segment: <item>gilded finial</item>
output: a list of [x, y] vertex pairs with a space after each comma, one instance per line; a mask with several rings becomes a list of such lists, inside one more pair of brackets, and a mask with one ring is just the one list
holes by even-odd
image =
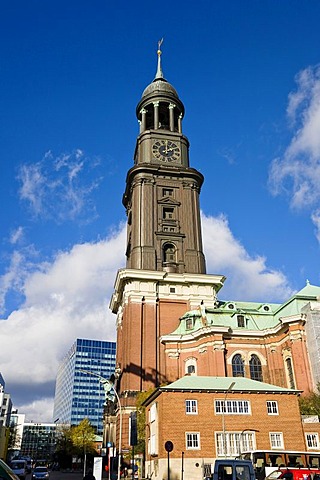
[[163, 42], [163, 37], [162, 39], [158, 41], [158, 48], [157, 53], [159, 57], [162, 53], [161, 48], [161, 46]]
[[161, 64], [161, 56], [162, 52], [161, 50], [161, 46], [163, 42], [163, 37], [162, 39], [158, 41], [158, 48], [157, 52], [158, 58], [157, 70], [156, 74], [155, 79], [163, 78], [163, 74]]

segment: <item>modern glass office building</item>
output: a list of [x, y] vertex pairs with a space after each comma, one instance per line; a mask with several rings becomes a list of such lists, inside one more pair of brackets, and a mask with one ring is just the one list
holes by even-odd
[[56, 424], [34, 423], [24, 423], [20, 451], [20, 455], [32, 458], [36, 464], [40, 459], [49, 463], [52, 459], [53, 454], [56, 446]]
[[[53, 419], [54, 423], [63, 424], [78, 425], [84, 418], [88, 418], [90, 422], [96, 429], [96, 434], [102, 434], [103, 428], [103, 405], [105, 401], [105, 396], [102, 384], [99, 380], [98, 376], [109, 379], [110, 375], [114, 373], [115, 367], [116, 347], [116, 343], [112, 342], [83, 339], [77, 339], [72, 346], [58, 369], [55, 394]], [[83, 370], [91, 373], [84, 373]]]

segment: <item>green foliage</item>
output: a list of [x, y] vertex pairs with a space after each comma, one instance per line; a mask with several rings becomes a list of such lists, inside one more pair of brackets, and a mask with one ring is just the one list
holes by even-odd
[[71, 466], [72, 456], [76, 455], [80, 457], [86, 454], [94, 454], [95, 450], [94, 446], [95, 436], [94, 429], [86, 417], [78, 426], [72, 426], [64, 425], [60, 426], [57, 433], [55, 458], [59, 463], [62, 468], [70, 468]]
[[21, 435], [19, 435], [17, 425], [13, 424], [10, 424], [9, 429], [8, 446], [8, 450], [13, 450], [18, 447], [17, 446], [21, 440]]
[[[299, 398], [299, 402], [300, 412], [303, 415], [315, 415], [320, 416], [320, 395], [319, 393], [315, 393], [313, 392], [307, 396]], [[318, 391], [320, 386], [320, 385], [318, 385]]]
[[87, 417], [80, 422], [80, 424], [71, 428], [71, 436], [72, 442], [75, 448], [79, 450], [79, 452], [94, 453], [95, 451], [95, 447], [94, 443], [95, 439], [95, 432], [93, 427]]
[[67, 455], [71, 455], [74, 454], [74, 447], [72, 439], [72, 435], [71, 432], [73, 427], [71, 427], [67, 425], [60, 425], [57, 432], [56, 441], [56, 452], [63, 452]]
[[142, 404], [151, 394], [155, 389], [153, 388], [143, 392], [138, 393], [136, 401], [137, 415], [137, 420], [138, 440], [138, 444], [135, 448], [135, 453], [139, 454], [145, 454], [145, 445], [146, 425], [145, 412], [145, 408]]

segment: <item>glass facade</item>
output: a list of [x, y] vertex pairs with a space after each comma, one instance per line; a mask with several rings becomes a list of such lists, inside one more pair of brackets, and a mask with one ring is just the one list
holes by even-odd
[[[114, 373], [115, 368], [116, 346], [115, 342], [81, 339], [77, 339], [69, 351], [59, 368], [56, 381], [56, 385], [53, 420], [57, 423], [64, 424], [78, 425], [84, 418], [88, 418], [90, 422], [96, 429], [96, 434], [102, 434], [103, 428], [103, 407], [105, 400], [105, 396], [103, 387], [96, 375], [109, 379], [110, 375]], [[87, 374], [80, 370], [90, 372], [93, 374]]]
[[56, 424], [41, 424], [25, 423], [23, 426], [23, 431], [20, 451], [20, 455], [32, 458], [35, 463], [41, 460], [43, 461], [50, 462], [55, 449], [56, 429]]

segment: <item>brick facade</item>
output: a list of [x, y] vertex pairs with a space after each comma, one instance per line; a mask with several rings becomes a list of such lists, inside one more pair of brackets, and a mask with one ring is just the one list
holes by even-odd
[[[164, 387], [159, 389], [158, 393], [150, 396], [146, 408], [147, 438], [146, 445], [147, 457], [146, 470], [153, 473], [155, 479], [166, 478], [167, 460], [167, 453], [165, 449], [165, 442], [169, 440], [173, 443], [174, 448], [170, 455], [172, 462], [172, 477], [180, 475], [182, 456], [187, 467], [184, 476], [185, 480], [203, 478], [202, 465], [214, 463], [214, 459], [225, 455], [218, 454], [217, 435], [229, 434], [234, 433], [241, 437], [250, 429], [254, 437], [254, 448], [260, 450], [273, 450], [270, 438], [270, 433], [281, 433], [283, 440], [283, 449], [287, 450], [306, 451], [305, 432], [310, 431], [301, 420], [298, 402], [298, 392], [291, 391], [264, 391], [244, 390], [226, 392], [212, 391], [207, 389], [199, 390], [190, 388], [169, 390]], [[250, 402], [250, 414], [218, 414], [215, 410], [215, 400], [239, 401], [244, 400]], [[186, 442], [186, 432], [199, 433], [200, 449], [188, 449]], [[197, 404], [197, 414], [186, 414], [186, 400], [195, 400]], [[277, 402], [278, 415], [268, 414], [267, 405], [271, 401]], [[157, 418], [153, 419], [150, 411], [152, 407], [156, 409]], [[151, 435], [156, 435], [155, 445], [151, 447]], [[152, 424], [156, 421], [156, 429]]]

